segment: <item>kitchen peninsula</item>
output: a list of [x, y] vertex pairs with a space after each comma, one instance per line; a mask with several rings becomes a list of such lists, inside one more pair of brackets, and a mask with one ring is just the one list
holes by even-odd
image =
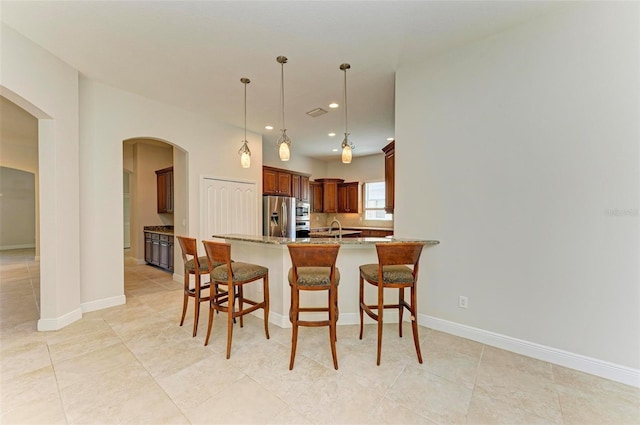
[[[359, 265], [377, 263], [375, 244], [397, 242], [421, 242], [425, 244], [422, 256], [429, 255], [428, 248], [439, 243], [439, 241], [401, 238], [370, 237], [358, 238], [289, 238], [234, 234], [217, 234], [211, 236], [215, 240], [223, 240], [231, 245], [231, 252], [233, 260], [258, 264], [269, 268], [270, 322], [284, 328], [292, 326], [289, 319], [290, 293], [287, 276], [291, 263], [287, 245], [292, 243], [341, 244], [336, 265], [340, 271], [341, 276], [338, 293], [339, 313], [338, 325], [359, 324], [358, 304], [359, 296]], [[311, 305], [315, 304], [320, 305], [326, 304], [326, 293], [311, 293], [305, 293], [305, 303]], [[261, 298], [260, 287], [247, 287], [245, 293], [248, 298]], [[428, 269], [421, 269], [419, 286], [423, 286], [428, 278]], [[393, 322], [398, 320], [393, 311], [385, 312], [385, 322]], [[375, 289], [367, 284], [366, 297], [375, 298]], [[393, 290], [388, 296], [390, 300], [397, 300], [397, 291]], [[418, 292], [427, 289], [418, 287]]]

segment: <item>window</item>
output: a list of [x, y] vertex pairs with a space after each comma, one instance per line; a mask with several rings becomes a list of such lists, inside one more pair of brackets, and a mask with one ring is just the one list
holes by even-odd
[[380, 181], [378, 182], [370, 182], [364, 184], [364, 209], [365, 213], [364, 216], [365, 220], [392, 220], [392, 215], [385, 212], [385, 181]]

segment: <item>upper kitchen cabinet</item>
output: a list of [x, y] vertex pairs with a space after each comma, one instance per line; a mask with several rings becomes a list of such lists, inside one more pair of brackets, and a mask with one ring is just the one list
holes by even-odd
[[324, 178], [322, 179], [316, 179], [316, 182], [322, 183], [323, 187], [323, 213], [338, 213], [338, 185], [344, 182], [344, 179]]
[[297, 201], [309, 202], [309, 175], [307, 174], [271, 167], [263, 166], [263, 195], [290, 196], [295, 197]]
[[157, 178], [157, 213], [174, 213], [174, 192], [173, 171], [173, 167], [169, 167], [167, 168], [155, 171]]
[[323, 185], [321, 182], [311, 181], [310, 184], [310, 196], [311, 212], [316, 213], [323, 213]]
[[393, 141], [382, 149], [385, 155], [385, 211], [388, 213], [394, 213], [394, 197], [395, 189], [394, 191], [395, 179], [395, 141]]
[[309, 176], [301, 174], [292, 174], [292, 196], [296, 198], [297, 201], [305, 202], [309, 202], [310, 198], [310, 187]]
[[360, 209], [359, 207], [360, 205], [359, 201], [360, 185], [358, 182], [351, 182], [347, 183], [343, 183], [338, 185], [338, 213], [358, 213]]
[[287, 171], [265, 166], [263, 166], [263, 195], [292, 196], [292, 177], [291, 173]]

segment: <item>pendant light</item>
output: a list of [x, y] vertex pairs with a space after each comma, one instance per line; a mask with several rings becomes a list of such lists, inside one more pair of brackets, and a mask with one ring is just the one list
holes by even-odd
[[240, 160], [242, 168], [249, 168], [251, 159], [251, 153], [249, 148], [246, 134], [247, 130], [246, 117], [247, 117], [246, 104], [246, 92], [247, 86], [250, 82], [250, 79], [244, 77], [240, 79], [244, 86], [244, 138], [242, 141], [242, 146], [238, 152], [241, 156]]
[[349, 134], [348, 129], [347, 101], [347, 88], [346, 71], [350, 68], [350, 64], [346, 63], [340, 65], [339, 69], [344, 72], [344, 97], [343, 101], [344, 105], [344, 117], [345, 129], [344, 138], [341, 145], [342, 149], [342, 162], [347, 164], [351, 163], [352, 159], [352, 150], [356, 147], [348, 139]]
[[286, 131], [284, 115], [284, 70], [283, 72], [284, 64], [288, 61], [287, 57], [283, 56], [277, 56], [277, 62], [281, 64], [281, 109], [281, 132], [282, 132], [277, 141], [277, 144], [279, 148], [279, 156], [281, 161], [289, 161], [290, 157], [290, 149], [291, 141], [287, 135]]

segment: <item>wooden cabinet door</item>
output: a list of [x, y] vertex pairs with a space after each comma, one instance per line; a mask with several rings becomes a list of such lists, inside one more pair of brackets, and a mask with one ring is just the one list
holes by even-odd
[[318, 213], [323, 213], [323, 184], [316, 182], [310, 182], [311, 204], [311, 212]]
[[300, 176], [300, 200], [308, 202], [310, 199], [310, 190], [309, 177], [305, 176]]
[[351, 183], [338, 184], [338, 212], [343, 213], [355, 213], [359, 212], [359, 182], [351, 182]]
[[169, 167], [164, 169], [156, 171], [157, 179], [157, 213], [173, 213], [173, 199], [174, 195], [173, 186], [173, 167]]
[[278, 172], [275, 170], [269, 168], [263, 167], [263, 194], [268, 195], [278, 195]]
[[296, 198], [296, 200], [300, 200], [301, 198], [301, 188], [300, 186], [301, 176], [296, 174], [292, 174], [291, 176], [292, 196]]
[[323, 183], [323, 212], [328, 213], [334, 213], [338, 212], [338, 181], [329, 181]]
[[355, 213], [359, 212], [359, 183], [356, 182], [348, 184], [346, 188], [347, 192], [346, 194], [348, 211], [347, 212], [351, 213]]
[[347, 213], [348, 211], [347, 187], [345, 184], [339, 184], [338, 187], [338, 212], [341, 213]]
[[292, 176], [290, 173], [282, 172], [278, 172], [278, 194], [281, 196], [292, 196]]
[[388, 213], [393, 213], [394, 209], [395, 181], [395, 140], [382, 149], [385, 154], [385, 211]]

